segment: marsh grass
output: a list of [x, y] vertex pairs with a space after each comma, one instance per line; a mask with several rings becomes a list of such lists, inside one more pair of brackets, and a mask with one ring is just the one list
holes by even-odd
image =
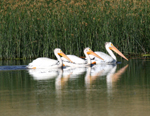
[[46, 0], [16, 0], [3, 0], [0, 4], [0, 39], [1, 43], [0, 50], [0, 58], [3, 59], [24, 58], [49, 57], [54, 57], [53, 50], [57, 47], [61, 48], [66, 54], [74, 54], [79, 56], [83, 56], [83, 49], [88, 46], [93, 50], [103, 51], [106, 52], [104, 47], [105, 41], [110, 41], [121, 51], [125, 54], [131, 54], [148, 53], [150, 52], [149, 39], [150, 35], [149, 31], [150, 19], [150, 3], [148, 0], [143, 2], [142, 0], [102, 0], [104, 1], [96, 0], [50, 0], [52, 1]]

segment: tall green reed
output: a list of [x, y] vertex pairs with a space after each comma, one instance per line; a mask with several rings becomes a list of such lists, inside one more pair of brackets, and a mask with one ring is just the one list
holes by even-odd
[[106, 52], [104, 45], [106, 41], [110, 41], [119, 49], [125, 54], [129, 54], [150, 53], [150, 46], [147, 44], [150, 42], [149, 38], [150, 36], [149, 31], [150, 17], [149, 12], [150, 10], [149, 5], [149, 1], [141, 2], [143, 1], [133, 1], [129, 0], [123, 1], [106, 0], [102, 1], [95, 0], [91, 1], [90, 0], [84, 1], [73, 0], [59, 1], [54, 0], [52, 1], [44, 0], [36, 1], [20, 1], [16, 2], [12, 0], [4, 1], [0, 4], [0, 25], [0, 38], [1, 42], [0, 53], [0, 58], [6, 59], [23, 58], [49, 57], [53, 57], [54, 55], [53, 50], [57, 47], [61, 48], [66, 54], [74, 54], [79, 56], [83, 56], [83, 50], [85, 47], [89, 47], [93, 50], [102, 51]]

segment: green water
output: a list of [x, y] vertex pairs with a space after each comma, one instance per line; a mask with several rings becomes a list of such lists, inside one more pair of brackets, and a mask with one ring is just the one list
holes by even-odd
[[[121, 115], [126, 116], [148, 116], [150, 113], [150, 64], [150, 60], [130, 59], [129, 62], [122, 60], [121, 59], [122, 63], [115, 66], [98, 66], [90, 68], [79, 68], [73, 69], [67, 68], [55, 70], [30, 70], [25, 69], [17, 70], [0, 70], [0, 114], [3, 116], [101, 116], [99, 115], [108, 116], [119, 116]], [[6, 61], [4, 62], [0, 62], [1, 66], [10, 65], [25, 65], [31, 61]]]

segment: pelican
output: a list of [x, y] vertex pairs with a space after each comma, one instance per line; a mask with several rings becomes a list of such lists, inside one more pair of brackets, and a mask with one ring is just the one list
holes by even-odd
[[96, 62], [96, 64], [104, 63], [113, 64], [117, 62], [117, 61], [116, 57], [112, 51], [112, 50], [122, 57], [128, 61], [128, 60], [115, 46], [110, 42], [106, 42], [105, 45], [105, 47], [107, 51], [109, 54], [109, 55], [105, 53], [98, 51], [94, 52], [105, 60], [103, 60], [99, 59], [91, 55], [89, 55], [91, 59], [92, 62]]
[[57, 48], [55, 50], [54, 48], [54, 53], [57, 59], [57, 60], [52, 59], [44, 57], [41, 57], [34, 60], [30, 63], [29, 64], [27, 67], [28, 68], [36, 69], [37, 68], [58, 68], [63, 66], [62, 60], [61, 59], [59, 55], [60, 55], [65, 58], [69, 61], [72, 62], [70, 59], [70, 58], [67, 57], [61, 50], [62, 49]]
[[66, 67], [67, 66], [77, 67], [75, 66], [80, 67], [87, 66], [93, 64], [95, 64], [95, 62], [91, 63], [91, 61], [89, 55], [90, 54], [102, 60], [103, 60], [100, 56], [95, 53], [88, 47], [84, 49], [84, 53], [87, 59], [88, 60], [85, 60], [74, 55], [68, 55], [66, 56], [70, 58], [72, 62], [70, 62], [64, 58], [62, 56], [61, 58], [63, 62], [63, 63]]

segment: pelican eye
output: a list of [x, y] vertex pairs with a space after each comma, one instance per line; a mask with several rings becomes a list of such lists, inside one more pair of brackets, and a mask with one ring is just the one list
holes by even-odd
[[112, 42], [111, 45], [112, 46], [113, 46]]

